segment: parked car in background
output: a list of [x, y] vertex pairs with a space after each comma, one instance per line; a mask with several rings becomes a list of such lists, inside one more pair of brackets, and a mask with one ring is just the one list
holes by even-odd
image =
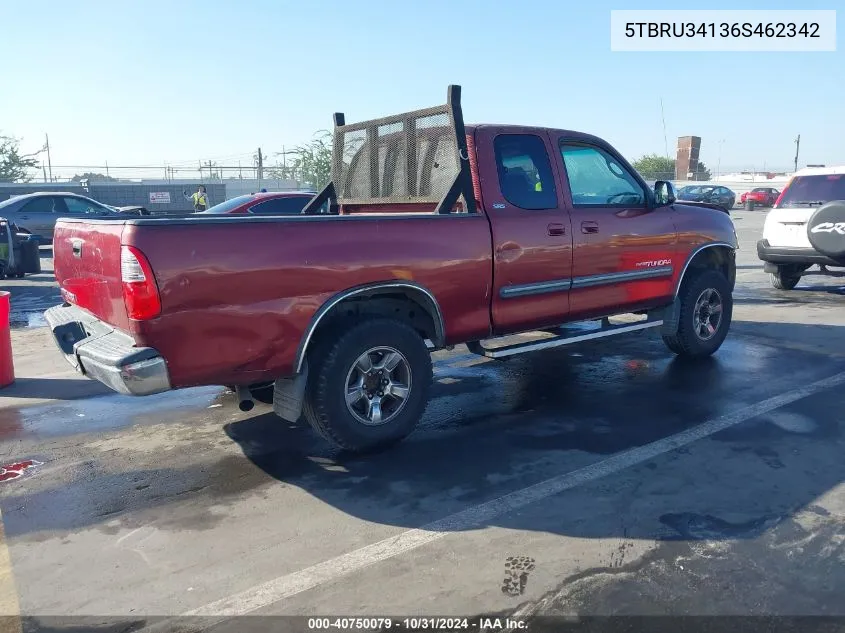
[[775, 188], [767, 187], [759, 187], [747, 192], [743, 193], [740, 198], [740, 203], [744, 204], [748, 201], [752, 201], [757, 205], [770, 207], [773, 206], [781, 192]]
[[144, 207], [112, 207], [81, 195], [67, 192], [37, 192], [12, 198], [0, 203], [0, 217], [6, 218], [12, 223], [18, 226], [20, 232], [35, 235], [41, 244], [52, 244], [54, 225], [59, 217], [83, 217], [91, 219], [107, 219], [122, 215], [150, 215]]
[[818, 265], [822, 273], [830, 273], [828, 266], [845, 267], [845, 166], [821, 168], [805, 168], [796, 172], [768, 213], [765, 221], [762, 239], [757, 242], [758, 258], [764, 262], [764, 271], [769, 273], [772, 286], [780, 290], [792, 290], [805, 272], [814, 265]]
[[243, 214], [266, 215], [295, 215], [301, 213], [306, 204], [315, 196], [316, 192], [264, 192], [238, 196], [197, 213], [194, 215], [224, 215]]
[[145, 207], [141, 205], [133, 205], [121, 206], [105, 205], [119, 213], [126, 213], [136, 215], [151, 215], [151, 212]]
[[700, 202], [714, 204], [728, 211], [733, 208], [736, 200], [736, 194], [731, 190], [723, 186], [709, 185], [688, 185], [679, 189], [677, 193], [678, 200], [683, 201]]

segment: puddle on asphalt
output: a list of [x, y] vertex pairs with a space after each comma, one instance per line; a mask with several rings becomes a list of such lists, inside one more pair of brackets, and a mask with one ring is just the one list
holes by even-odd
[[160, 421], [163, 414], [174, 412], [184, 413], [191, 410], [203, 411], [222, 403], [227, 393], [226, 388], [214, 386], [174, 391], [140, 399], [135, 397], [116, 394], [77, 400], [55, 402], [45, 405], [0, 410], [0, 441], [29, 436], [50, 437], [117, 429], [148, 421]]
[[15, 329], [23, 329], [47, 327], [48, 325], [43, 312], [13, 312], [10, 313], [10, 328]]

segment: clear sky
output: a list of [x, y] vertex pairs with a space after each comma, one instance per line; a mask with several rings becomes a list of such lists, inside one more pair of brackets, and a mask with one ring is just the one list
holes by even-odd
[[[721, 148], [721, 171], [743, 168], [787, 169], [793, 161], [795, 135], [801, 134], [801, 163], [845, 163], [845, 56], [841, 35], [836, 53], [615, 53], [610, 51], [610, 10], [616, 8], [679, 8], [677, 1], [591, 1], [359, 0], [348, 2], [321, 0], [145, 0], [141, 2], [57, 0], [48, 2], [3, 2], [0, 48], [4, 62], [0, 82], [0, 133], [22, 138], [22, 151], [36, 151], [48, 131], [55, 165], [154, 165], [212, 159], [222, 163], [247, 161], [259, 145], [267, 155], [308, 139], [316, 130], [329, 128], [333, 111], [344, 111], [350, 122], [442, 103], [448, 83], [462, 84], [466, 122], [522, 123], [574, 129], [603, 136], [632, 160], [647, 152], [665, 153], [660, 101], [662, 96], [670, 154], [677, 136], [691, 134], [703, 137], [701, 159], [715, 169]], [[838, 0], [767, 1], [715, 2], [705, 8], [784, 9], [840, 9], [839, 27], [845, 10]]]

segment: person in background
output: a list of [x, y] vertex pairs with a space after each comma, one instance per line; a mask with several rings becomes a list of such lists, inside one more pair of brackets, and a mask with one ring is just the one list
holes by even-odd
[[210, 206], [205, 185], [199, 185], [197, 191], [189, 197], [186, 192], [183, 191], [184, 197], [192, 202], [194, 210], [198, 212], [207, 210]]

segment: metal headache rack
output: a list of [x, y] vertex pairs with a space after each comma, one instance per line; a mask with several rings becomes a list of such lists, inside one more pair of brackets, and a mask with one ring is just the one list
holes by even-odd
[[317, 214], [328, 200], [333, 213], [337, 213], [341, 206], [418, 204], [435, 205], [433, 212], [441, 214], [452, 213], [460, 200], [463, 212], [476, 213], [476, 204], [467, 149], [466, 133], [460, 103], [461, 87], [452, 84], [447, 89], [447, 104], [347, 125], [343, 113], [334, 114], [333, 158], [330, 183], [304, 208], [303, 214]]

